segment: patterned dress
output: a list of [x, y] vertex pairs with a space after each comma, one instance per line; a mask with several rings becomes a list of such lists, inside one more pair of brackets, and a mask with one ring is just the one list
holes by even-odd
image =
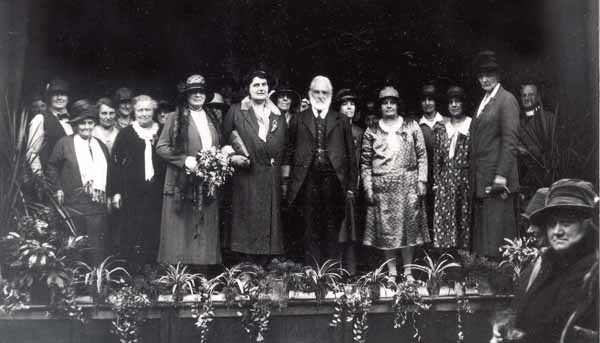
[[363, 244], [385, 250], [395, 249], [405, 247], [419, 245], [430, 241], [429, 234], [427, 230], [422, 198], [418, 197], [418, 181], [427, 182], [427, 158], [425, 145], [421, 129], [415, 121], [404, 121], [398, 130], [389, 132], [384, 129], [381, 123], [375, 128], [368, 128], [364, 134], [362, 143], [361, 166], [361, 175], [366, 193], [374, 193], [375, 204], [367, 209], [366, 225]]
[[[471, 193], [469, 179], [469, 147], [470, 139], [468, 133], [468, 123], [465, 123], [466, 130], [464, 134], [451, 127], [452, 123], [436, 124], [435, 131], [435, 145], [433, 166], [434, 170], [434, 190], [435, 194], [434, 215], [434, 246], [440, 248], [457, 248], [469, 250], [471, 245]], [[454, 156], [450, 156], [451, 143], [453, 134], [448, 132], [453, 132], [456, 136]]]

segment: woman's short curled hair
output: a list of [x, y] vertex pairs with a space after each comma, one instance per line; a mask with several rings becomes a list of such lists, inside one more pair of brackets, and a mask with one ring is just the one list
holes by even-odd
[[151, 103], [151, 106], [153, 110], [156, 110], [158, 107], [158, 105], [156, 101], [151, 97], [147, 95], [142, 94], [132, 98], [132, 106], [135, 108], [136, 105], [141, 102], [145, 102], [147, 101]]
[[96, 105], [98, 108], [99, 109], [101, 105], [104, 105], [109, 107], [113, 109], [115, 109], [115, 107], [112, 100], [110, 98], [106, 97], [101, 97], [103, 98], [98, 99], [96, 103]]
[[262, 70], [253, 70], [246, 74], [243, 80], [244, 84], [244, 88], [247, 92], [252, 81], [255, 77], [258, 77], [267, 80], [267, 84], [269, 85], [269, 89], [272, 85], [272, 80], [270, 76], [266, 71]]

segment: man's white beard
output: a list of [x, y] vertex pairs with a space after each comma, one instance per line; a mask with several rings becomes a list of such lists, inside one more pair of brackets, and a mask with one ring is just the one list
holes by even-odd
[[311, 105], [314, 109], [323, 111], [327, 112], [331, 104], [331, 102], [332, 98], [330, 97], [327, 98], [325, 102], [325, 103], [322, 104], [315, 99], [312, 95], [310, 95], [310, 99]]

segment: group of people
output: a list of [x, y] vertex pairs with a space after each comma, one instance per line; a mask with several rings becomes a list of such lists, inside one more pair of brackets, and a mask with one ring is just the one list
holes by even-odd
[[[48, 178], [59, 204], [64, 205], [79, 231], [89, 236], [95, 262], [115, 249], [131, 263], [182, 263], [205, 266], [221, 264], [223, 244], [243, 258], [257, 261], [273, 255], [298, 253], [308, 265], [331, 258], [340, 259], [349, 273], [356, 273], [355, 249], [358, 242], [382, 251], [387, 260], [401, 253], [404, 277], [412, 279], [411, 264], [416, 247], [429, 243], [440, 249], [458, 248], [497, 258], [503, 238], [516, 236], [515, 199], [519, 189], [517, 159], [521, 122], [519, 105], [515, 97], [501, 86], [501, 68], [493, 51], [483, 51], [474, 58], [475, 74], [485, 95], [474, 113], [467, 113], [465, 92], [460, 85], [452, 85], [442, 97], [433, 82], [424, 84], [421, 90], [422, 117], [414, 119], [407, 115], [405, 98], [393, 84], [382, 88], [366, 126], [360, 124], [360, 96], [348, 88], [334, 92], [330, 78], [320, 75], [311, 79], [306, 100], [284, 83], [274, 90], [272, 78], [263, 70], [251, 71], [243, 81], [244, 99], [230, 106], [208, 86], [204, 77], [195, 73], [179, 86], [179, 95], [173, 108], [144, 94], [136, 95], [128, 88], [119, 88], [111, 98], [77, 100], [68, 107], [70, 91], [65, 81], [52, 81], [46, 89], [46, 108], [37, 103], [29, 128], [29, 157], [33, 171]], [[227, 153], [235, 173], [216, 195], [204, 198], [199, 208], [193, 172], [197, 165], [196, 153], [216, 147]], [[395, 261], [387, 264], [391, 275], [399, 275]]]

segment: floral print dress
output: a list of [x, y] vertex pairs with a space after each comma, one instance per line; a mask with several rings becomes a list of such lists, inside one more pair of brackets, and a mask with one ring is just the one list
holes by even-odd
[[[471, 193], [469, 179], [469, 149], [470, 137], [468, 133], [470, 118], [465, 118], [469, 122], [462, 124], [467, 130], [456, 130], [450, 122], [443, 124], [436, 124], [434, 131], [435, 145], [433, 166], [434, 170], [434, 190], [435, 194], [434, 211], [434, 223], [433, 227], [434, 235], [434, 246], [440, 248], [456, 248], [469, 250], [471, 245]], [[455, 135], [454, 154], [450, 154], [454, 134]]]
[[414, 246], [429, 242], [430, 240], [427, 228], [422, 198], [418, 196], [418, 181], [427, 182], [427, 155], [423, 136], [419, 126], [414, 120], [404, 120], [402, 124], [398, 130], [384, 129], [381, 123], [376, 127], [367, 129], [364, 134], [362, 143], [361, 164], [361, 176], [365, 192], [372, 192], [376, 200], [374, 205], [368, 207], [363, 244], [385, 250]]

